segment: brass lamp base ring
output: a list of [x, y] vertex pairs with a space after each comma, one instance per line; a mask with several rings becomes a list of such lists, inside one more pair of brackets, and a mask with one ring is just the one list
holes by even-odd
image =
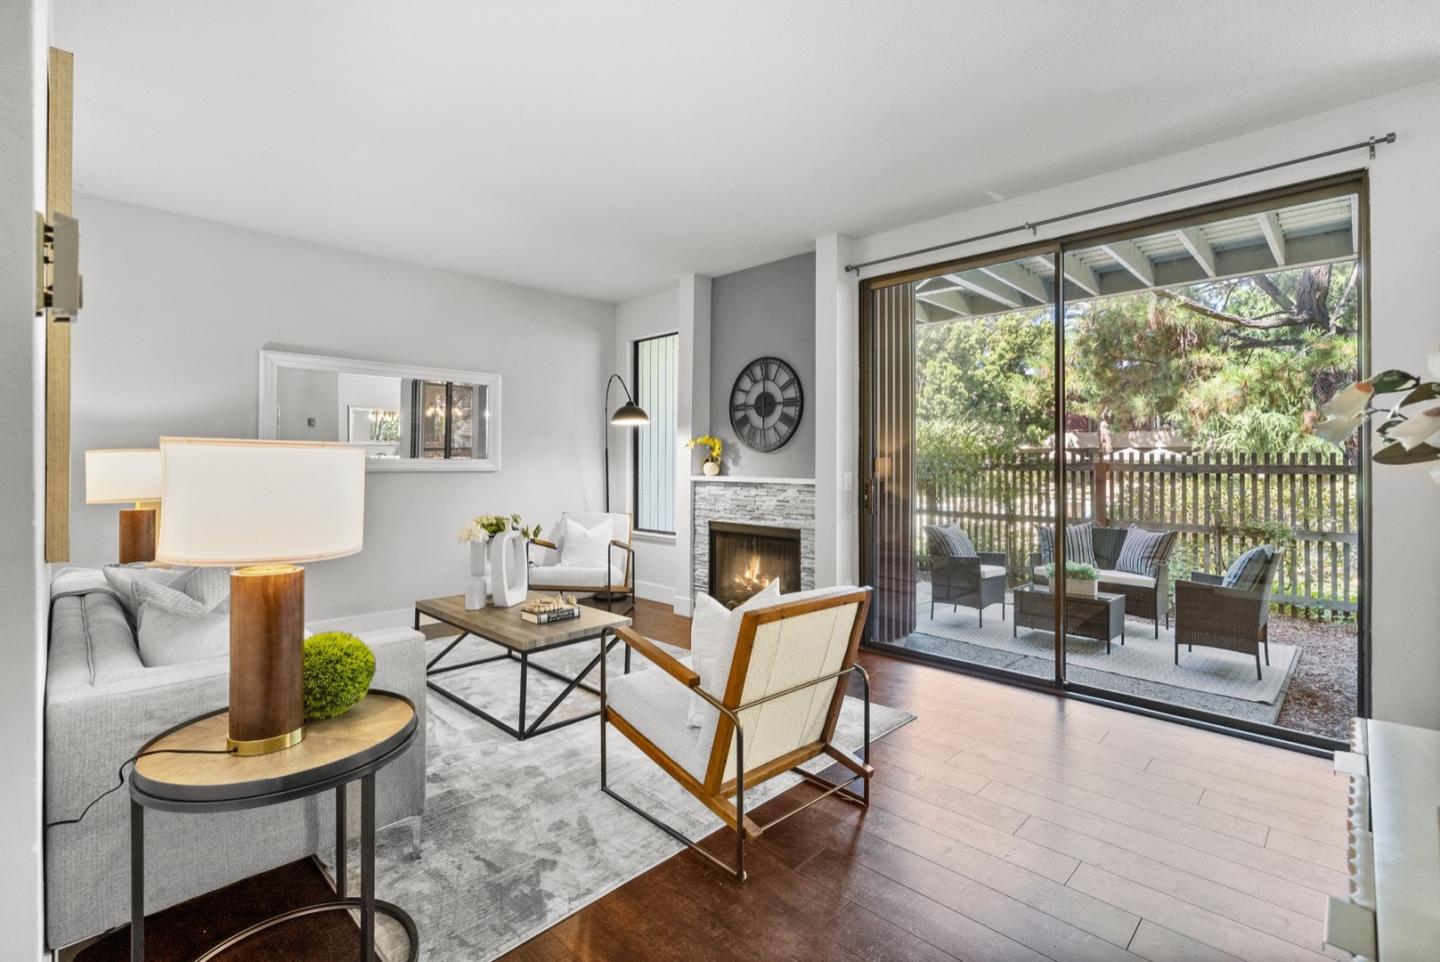
[[238, 740], [227, 737], [227, 749], [234, 754], [241, 756], [252, 756], [266, 754], [287, 749], [299, 744], [304, 738], [305, 731], [303, 725], [293, 731], [262, 739], [246, 740]]

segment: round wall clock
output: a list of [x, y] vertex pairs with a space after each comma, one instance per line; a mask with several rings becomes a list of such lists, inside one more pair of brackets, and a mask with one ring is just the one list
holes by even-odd
[[738, 376], [732, 389], [730, 404], [730, 420], [738, 438], [746, 447], [763, 452], [775, 451], [787, 443], [798, 427], [803, 413], [803, 391], [799, 377], [788, 363], [775, 357], [763, 357], [749, 363]]

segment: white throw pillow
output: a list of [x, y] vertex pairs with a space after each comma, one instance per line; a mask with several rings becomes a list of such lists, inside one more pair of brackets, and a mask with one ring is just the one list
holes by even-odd
[[217, 657], [227, 654], [229, 649], [229, 628], [228, 597], [208, 605], [189, 594], [150, 581], [138, 580], [133, 587], [140, 602], [137, 629], [137, 639], [142, 663], [149, 668]]
[[[693, 667], [700, 676], [700, 686], [716, 698], [723, 697], [744, 612], [774, 604], [780, 600], [780, 584], [778, 578], [733, 610], [704, 593], [697, 595], [691, 631], [691, 648]], [[687, 724], [699, 728], [704, 722], [706, 709], [712, 707], [698, 695], [693, 695]]]
[[613, 536], [613, 519], [607, 517], [589, 529], [571, 518], [566, 517], [559, 565], [567, 567], [579, 567], [604, 569], [608, 567], [609, 544]]

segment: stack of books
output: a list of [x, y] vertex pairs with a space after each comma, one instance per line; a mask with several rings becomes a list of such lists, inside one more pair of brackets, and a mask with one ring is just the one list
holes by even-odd
[[541, 625], [579, 618], [582, 611], [572, 598], [558, 597], [534, 599], [525, 603], [520, 612], [523, 621]]

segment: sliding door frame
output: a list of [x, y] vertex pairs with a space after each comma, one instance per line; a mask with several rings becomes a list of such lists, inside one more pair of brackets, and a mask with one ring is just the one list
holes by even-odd
[[[1051, 306], [1056, 364], [1052, 387], [1054, 436], [1058, 444], [1064, 436], [1065, 408], [1064, 255], [1103, 242], [1187, 227], [1213, 219], [1238, 217], [1323, 198], [1353, 194], [1357, 197], [1358, 377], [1371, 374], [1370, 285], [1370, 214], [1368, 169], [1359, 169], [1064, 235], [1053, 240], [997, 249], [863, 279], [859, 282], [859, 463], [860, 571], [862, 583], [872, 583], [875, 545], [870, 500], [875, 471], [870, 424], [872, 401], [868, 387], [874, 372], [869, 349], [874, 291], [1029, 256], [1051, 256], [1057, 273]], [[1348, 746], [1343, 740], [1230, 717], [1069, 681], [1066, 677], [1063, 634], [1055, 632], [1053, 679], [1049, 680], [873, 641], [869, 624], [862, 643], [872, 651], [1134, 712], [1321, 755]], [[1357, 615], [1356, 714], [1365, 718], [1371, 714], [1371, 608], [1370, 604], [1372, 519], [1370, 440], [1362, 433], [1356, 476], [1359, 597]], [[1055, 509], [1051, 543], [1063, 546], [1069, 496], [1064, 457], [1054, 456]], [[1065, 594], [1055, 591], [1055, 625], [1065, 625]]]

